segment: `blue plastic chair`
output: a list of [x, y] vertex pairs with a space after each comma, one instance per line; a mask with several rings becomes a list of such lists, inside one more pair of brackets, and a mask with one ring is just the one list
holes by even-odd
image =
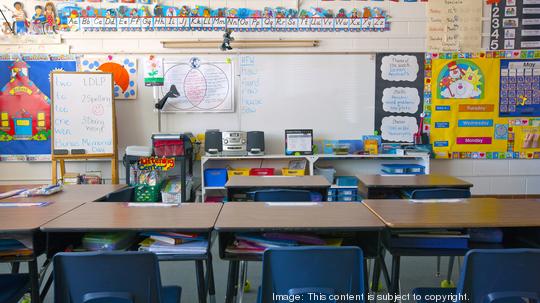
[[29, 274], [0, 274], [0, 303], [15, 303], [19, 301], [30, 288], [30, 278]]
[[[258, 303], [283, 302], [292, 302], [285, 300], [276, 300], [275, 295], [285, 295], [290, 296], [299, 295], [301, 299], [293, 302], [337, 302], [328, 296], [343, 295], [352, 295], [356, 298], [352, 300], [336, 300], [340, 302], [364, 302], [364, 262], [362, 249], [355, 247], [330, 247], [309, 246], [305, 247], [279, 248], [268, 249], [264, 252], [263, 259], [262, 285], [259, 290]], [[326, 296], [325, 300], [311, 296], [307, 293], [322, 294]]]
[[[422, 296], [422, 300], [416, 301], [421, 303], [436, 302], [433, 300], [426, 300], [426, 295], [441, 294], [458, 294], [467, 296], [467, 300], [463, 299], [456, 302], [493, 303], [511, 303], [540, 302], [540, 249], [484, 249], [482, 250], [471, 250], [466, 254], [460, 280], [457, 289], [423, 288], [417, 288], [413, 292], [418, 295]], [[526, 301], [521, 298], [526, 298], [531, 301]]]
[[162, 287], [158, 262], [156, 255], [148, 252], [85, 252], [83, 253], [60, 253], [54, 256], [53, 262], [54, 266], [54, 284], [55, 303], [180, 303], [181, 288], [177, 286]]
[[303, 202], [312, 201], [311, 192], [307, 190], [289, 189], [268, 189], [266, 190], [260, 190], [254, 192], [254, 201], [274, 202], [278, 202], [282, 201], [287, 202]]

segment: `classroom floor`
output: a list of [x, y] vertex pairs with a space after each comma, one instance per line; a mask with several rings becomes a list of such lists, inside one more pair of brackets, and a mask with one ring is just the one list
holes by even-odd
[[[442, 279], [446, 276], [446, 271], [448, 258], [442, 258], [441, 270], [445, 273], [440, 277], [435, 277], [436, 265], [436, 257], [402, 257], [401, 278], [402, 294], [406, 294], [416, 287], [437, 287]], [[194, 262], [188, 261], [183, 262], [161, 262], [161, 272], [163, 285], [179, 285], [183, 288], [182, 295], [182, 302], [187, 303], [197, 303], [197, 293], [195, 279], [195, 267]], [[224, 301], [227, 275], [228, 269], [228, 263], [218, 258], [217, 245], [213, 245], [214, 263], [216, 290], [216, 302], [221, 303]], [[250, 262], [248, 268], [248, 279], [251, 284], [251, 291], [245, 294], [243, 303], [252, 303], [256, 302], [257, 290], [261, 280], [261, 262]], [[53, 287], [52, 287], [43, 303], [53, 303]], [[0, 264], [0, 273], [5, 273], [9, 271], [9, 266], [6, 264]], [[458, 273], [457, 264], [454, 267], [453, 280], [457, 283]], [[26, 267], [22, 264], [21, 271], [26, 273]], [[387, 256], [387, 265], [391, 264], [390, 260]], [[388, 302], [383, 299], [376, 302]], [[383, 290], [380, 294], [385, 294]], [[414, 302], [412, 301], [402, 301], [405, 302]]]

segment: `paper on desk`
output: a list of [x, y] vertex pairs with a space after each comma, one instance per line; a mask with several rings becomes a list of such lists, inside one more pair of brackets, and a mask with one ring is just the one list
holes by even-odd
[[411, 199], [410, 202], [415, 203], [458, 203], [467, 202], [463, 199]]
[[126, 204], [129, 207], [176, 207], [180, 206], [180, 204], [166, 203], [154, 203], [140, 202], [130, 203], [132, 202]]
[[5, 208], [24, 207], [43, 207], [48, 205], [52, 203], [53, 202], [0, 202], [0, 208]]
[[317, 202], [266, 202], [265, 204], [268, 206], [317, 206], [322, 204], [318, 202]]

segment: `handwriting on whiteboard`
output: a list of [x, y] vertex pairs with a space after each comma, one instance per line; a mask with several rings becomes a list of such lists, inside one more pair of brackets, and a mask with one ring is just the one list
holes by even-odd
[[240, 109], [242, 113], [250, 114], [251, 113], [256, 113], [259, 106], [263, 105], [263, 100], [260, 96], [260, 91], [261, 81], [256, 64], [256, 60], [255, 56], [247, 55], [240, 57], [240, 61], [241, 91], [241, 107]]

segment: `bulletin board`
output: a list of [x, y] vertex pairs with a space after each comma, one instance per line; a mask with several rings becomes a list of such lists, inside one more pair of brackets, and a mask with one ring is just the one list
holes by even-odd
[[[436, 158], [465, 159], [469, 158], [500, 159], [514, 158], [525, 159], [540, 159], [540, 121], [535, 110], [535, 97], [540, 81], [534, 82], [534, 63], [540, 54], [534, 51], [510, 52], [500, 51], [481, 53], [451, 53], [429, 54], [426, 57], [425, 101], [429, 105], [430, 138]], [[524, 77], [530, 75], [529, 79]]]
[[375, 129], [381, 135], [383, 142], [413, 143], [415, 134], [419, 132], [420, 116], [423, 111], [424, 53], [377, 53], [376, 57], [375, 108]]
[[42, 161], [50, 159], [51, 149], [50, 89], [49, 78], [50, 73], [54, 71], [76, 71], [76, 62], [74, 57], [61, 55], [3, 55], [0, 60], [0, 161]]

